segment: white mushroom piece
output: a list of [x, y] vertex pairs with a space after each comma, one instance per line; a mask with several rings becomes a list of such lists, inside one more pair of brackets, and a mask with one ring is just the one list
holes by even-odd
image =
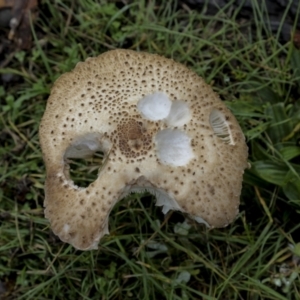
[[[174, 210], [189, 214], [192, 218], [211, 227], [224, 227], [234, 220], [237, 214], [244, 170], [247, 166], [248, 151], [242, 131], [234, 116], [203, 79], [183, 65], [158, 55], [127, 50], [114, 50], [78, 63], [74, 70], [61, 76], [54, 84], [40, 126], [39, 136], [46, 169], [45, 196], [45, 216], [49, 219], [53, 231], [62, 241], [72, 244], [75, 248], [83, 250], [96, 249], [99, 241], [108, 231], [109, 214], [116, 203], [130, 193], [135, 192], [148, 191], [156, 196], [156, 205], [163, 207], [163, 213]], [[70, 177], [68, 159], [87, 157], [99, 150], [103, 151], [105, 163], [100, 167], [97, 179], [85, 188], [76, 186]]]

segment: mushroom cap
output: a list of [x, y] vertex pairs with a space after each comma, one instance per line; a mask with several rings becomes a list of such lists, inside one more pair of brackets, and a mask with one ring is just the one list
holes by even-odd
[[[163, 212], [173, 209], [184, 212], [212, 227], [224, 227], [234, 220], [237, 214], [244, 170], [247, 166], [248, 151], [242, 131], [234, 116], [203, 79], [183, 65], [158, 55], [127, 50], [113, 50], [77, 64], [74, 70], [61, 76], [54, 84], [40, 125], [39, 136], [47, 173], [45, 185], [45, 216], [49, 219], [53, 231], [62, 240], [81, 250], [96, 249], [99, 241], [104, 234], [108, 233], [108, 217], [115, 203], [131, 192], [149, 191], [157, 197], [157, 205], [163, 206]], [[97, 179], [85, 188], [75, 186], [69, 175], [68, 158], [89, 156], [98, 150], [104, 151], [106, 163], [101, 166]], [[161, 104], [165, 111], [154, 121], [147, 101], [153, 101], [153, 110], [155, 113]], [[161, 96], [163, 105], [156, 99]], [[171, 101], [169, 106], [166, 96]]]

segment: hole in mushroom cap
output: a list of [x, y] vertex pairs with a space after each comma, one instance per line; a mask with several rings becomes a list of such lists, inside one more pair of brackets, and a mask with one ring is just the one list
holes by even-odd
[[230, 125], [225, 116], [221, 111], [217, 109], [213, 109], [211, 113], [210, 112], [209, 121], [211, 126], [216, 136], [222, 140], [225, 144], [233, 145], [235, 144], [233, 138], [230, 128]]
[[177, 129], [176, 130], [168, 129], [164, 129], [157, 133], [155, 139], [157, 155], [161, 163], [168, 165], [175, 166], [183, 166], [187, 164], [194, 156], [191, 146], [191, 140], [187, 134]]
[[108, 145], [105, 145], [101, 139], [101, 134], [97, 133], [89, 133], [76, 139], [67, 149], [64, 156], [64, 161], [67, 167], [65, 165], [65, 171], [70, 173], [65, 175], [70, 178], [74, 183], [76, 185], [80, 187], [86, 187], [92, 182], [96, 180], [98, 176], [99, 170], [104, 164], [104, 160], [103, 160], [105, 153], [107, 150]]
[[172, 103], [170, 99], [169, 99], [167, 95], [161, 92], [156, 92], [154, 93], [146, 96], [140, 100], [137, 104], [137, 108], [138, 110], [144, 118], [152, 121], [156, 121], [161, 120], [167, 117], [169, 114], [171, 107]]
[[86, 187], [91, 183], [97, 179], [99, 171], [99, 169], [103, 165], [103, 161], [104, 153], [100, 151], [95, 151], [97, 152], [93, 153], [91, 157], [85, 158], [80, 159], [80, 158], [73, 159], [68, 161], [69, 167], [69, 176], [76, 186], [82, 187]]

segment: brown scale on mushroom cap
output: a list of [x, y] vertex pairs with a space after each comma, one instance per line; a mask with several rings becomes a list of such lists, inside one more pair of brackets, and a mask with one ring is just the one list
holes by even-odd
[[[243, 173], [247, 165], [247, 148], [243, 134], [235, 118], [209, 86], [196, 74], [184, 66], [169, 59], [156, 55], [125, 50], [113, 50], [78, 64], [73, 71], [62, 75], [54, 84], [41, 122], [39, 135], [47, 173], [45, 188], [45, 215], [50, 221], [53, 232], [63, 240], [82, 250], [95, 249], [100, 239], [107, 231], [108, 216], [115, 203], [131, 191], [148, 190], [156, 194], [160, 203], [166, 199], [172, 203], [170, 207], [200, 218], [210, 227], [223, 227], [233, 221], [238, 211]], [[177, 166], [162, 163], [157, 154], [155, 139], [157, 133], [170, 127], [164, 120], [152, 121], [145, 119], [136, 108], [139, 100], [158, 91], [164, 93], [173, 101], [180, 100], [188, 105], [191, 116], [190, 120], [180, 128], [171, 128], [185, 133], [190, 139], [190, 146], [194, 156], [185, 165]], [[101, 150], [106, 154], [105, 163], [101, 168], [98, 178], [86, 188], [76, 187], [69, 176], [68, 165], [66, 161], [68, 157], [84, 157], [96, 151]], [[215, 131], [210, 122], [210, 117], [215, 111], [223, 117], [230, 133], [230, 141]], [[78, 145], [83, 147], [83, 152], [77, 152]]]

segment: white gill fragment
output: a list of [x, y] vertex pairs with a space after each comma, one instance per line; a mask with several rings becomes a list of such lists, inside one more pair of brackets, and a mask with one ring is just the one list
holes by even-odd
[[179, 222], [176, 224], [175, 223], [174, 229], [174, 233], [177, 234], [185, 236], [188, 235], [189, 231], [189, 230], [192, 226], [189, 223], [187, 219], [185, 219], [183, 223]]
[[171, 107], [170, 112], [166, 119], [166, 124], [169, 126], [176, 127], [180, 127], [188, 123], [191, 118], [191, 113], [187, 103], [186, 103], [182, 101], [173, 101]]
[[217, 109], [213, 109], [211, 113], [210, 112], [209, 121], [211, 126], [216, 136], [220, 138], [225, 144], [233, 145], [235, 144], [233, 138], [228, 121], [227, 121], [225, 116], [221, 111]]
[[183, 132], [177, 129], [176, 130], [168, 129], [164, 129], [157, 133], [155, 140], [156, 145], [157, 155], [161, 163], [172, 166], [182, 166], [187, 164], [194, 156], [190, 143], [190, 138]]
[[189, 272], [184, 270], [185, 271], [180, 272], [177, 278], [175, 279], [174, 284], [176, 286], [180, 284], [183, 285], [181, 284], [188, 283], [190, 281], [191, 275]]
[[160, 92], [156, 92], [154, 93], [146, 96], [140, 100], [137, 104], [138, 111], [139, 111], [144, 118], [152, 121], [156, 121], [164, 119], [168, 116], [171, 108], [172, 103], [171, 101], [165, 93]]
[[205, 224], [208, 228], [211, 227], [204, 219], [199, 216], [194, 216], [194, 220], [201, 224], [203, 224], [201, 223]]
[[181, 208], [175, 199], [170, 196], [167, 192], [161, 189], [155, 188], [134, 186], [130, 188], [130, 189], [127, 193], [127, 194], [132, 193], [141, 193], [148, 192], [155, 196], [156, 198], [156, 206], [161, 206], [163, 214], [167, 214], [170, 210], [177, 210], [181, 211], [182, 209]]

